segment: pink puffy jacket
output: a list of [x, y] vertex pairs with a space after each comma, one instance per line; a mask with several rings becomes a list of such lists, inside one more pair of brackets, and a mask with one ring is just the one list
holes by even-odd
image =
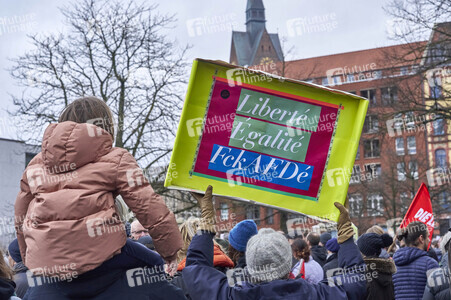
[[168, 209], [160, 196], [155, 193], [145, 178], [136, 161], [129, 152], [121, 148], [112, 148], [112, 137], [104, 130], [92, 124], [80, 124], [69, 121], [50, 125], [45, 131], [41, 151], [28, 165], [21, 180], [20, 190], [15, 205], [15, 214], [17, 235], [23, 261], [28, 268], [40, 270], [46, 275], [74, 273], [78, 275], [93, 269], [120, 252], [126, 241], [124, 226], [117, 213], [114, 202], [115, 197], [120, 194], [143, 226], [148, 229], [157, 250], [165, 260], [173, 260], [183, 243], [173, 213]]

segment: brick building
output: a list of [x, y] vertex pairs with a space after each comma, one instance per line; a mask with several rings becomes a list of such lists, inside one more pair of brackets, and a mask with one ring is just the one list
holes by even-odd
[[[436, 38], [433, 31], [431, 40], [413, 43], [330, 55], [290, 61], [278, 61], [277, 66], [279, 75], [341, 90], [356, 94], [369, 99], [369, 106], [351, 179], [347, 199], [352, 218], [361, 233], [373, 225], [377, 224], [392, 232], [405, 213], [421, 183], [427, 181], [427, 172], [433, 167], [448, 166], [450, 155], [450, 126], [440, 121], [425, 124], [425, 117], [410, 110], [410, 102], [423, 103], [428, 100], [430, 87], [425, 87], [424, 76], [417, 71], [424, 63], [424, 51], [431, 48], [431, 41]], [[286, 221], [295, 215], [280, 212], [274, 209], [220, 199], [216, 204], [218, 218], [233, 214], [233, 220], [223, 220], [222, 225], [248, 218], [257, 220], [260, 227], [269, 227], [286, 230]], [[436, 215], [436, 234], [449, 228], [449, 213], [450, 194], [444, 186], [438, 193], [431, 194]], [[261, 65], [269, 61], [255, 59], [248, 61], [237, 59], [238, 53], [247, 51], [241, 48], [237, 53], [237, 32], [233, 31], [230, 62], [240, 65], [258, 65], [256, 69], [265, 69]], [[264, 21], [264, 9], [262, 1], [249, 1], [246, 9], [247, 25], [252, 21], [251, 14], [253, 5], [257, 5]], [[256, 39], [253, 45], [240, 44], [249, 51], [256, 51], [262, 40]], [[260, 32], [266, 32], [263, 21], [259, 28]], [[440, 94], [442, 103], [448, 99]], [[311, 221], [309, 227], [316, 225], [317, 221]], [[254, 29], [248, 26], [247, 35]]]

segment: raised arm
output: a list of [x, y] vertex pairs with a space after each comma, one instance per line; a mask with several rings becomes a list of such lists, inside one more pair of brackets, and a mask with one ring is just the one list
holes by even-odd
[[144, 176], [136, 161], [129, 152], [124, 152], [120, 161], [117, 172], [116, 183], [119, 193], [123, 198], [126, 203], [135, 214], [137, 218], [144, 228], [147, 228], [154, 242], [157, 251], [168, 262], [175, 260], [178, 251], [182, 246], [182, 238], [173, 213], [169, 210], [160, 196], [156, 194]]

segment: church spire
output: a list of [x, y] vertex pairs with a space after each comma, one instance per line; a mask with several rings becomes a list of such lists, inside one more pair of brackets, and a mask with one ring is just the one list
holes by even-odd
[[246, 10], [246, 30], [250, 36], [252, 41], [254, 40], [257, 34], [265, 28], [265, 9], [262, 0], [248, 0]]

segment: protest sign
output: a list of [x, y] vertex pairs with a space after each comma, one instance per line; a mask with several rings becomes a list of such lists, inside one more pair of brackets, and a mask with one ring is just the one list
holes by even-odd
[[168, 174], [178, 173], [178, 177], [168, 176], [164, 185], [170, 188], [191, 190], [203, 192], [209, 184], [213, 185], [215, 194], [245, 201], [254, 201], [261, 204], [329, 219], [335, 221], [339, 215], [332, 202], [344, 203], [368, 104], [367, 100], [355, 95], [247, 69], [220, 62], [198, 59], [194, 61], [186, 98], [176, 138]]
[[404, 218], [399, 228], [405, 228], [410, 223], [415, 221], [419, 221], [425, 224], [428, 228], [430, 242], [429, 240], [428, 250], [432, 241], [434, 226], [434, 218], [432, 209], [432, 205], [428, 189], [424, 183], [422, 183], [410, 205]]

